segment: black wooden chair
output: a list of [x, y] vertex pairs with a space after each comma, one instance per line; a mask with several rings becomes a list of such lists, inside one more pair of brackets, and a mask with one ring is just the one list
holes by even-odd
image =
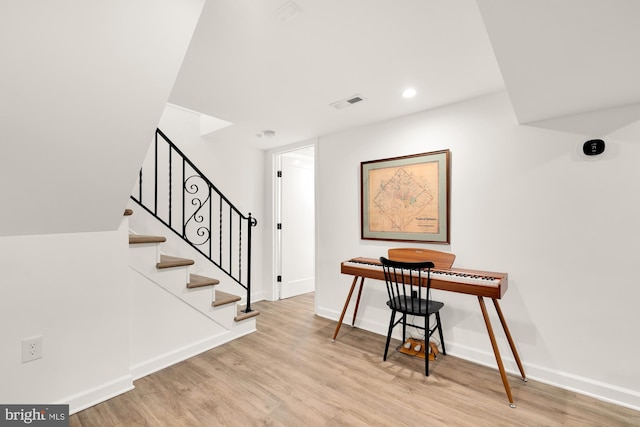
[[[424, 331], [425, 341], [425, 375], [429, 377], [429, 356], [428, 352], [430, 336], [438, 329], [443, 354], [446, 354], [439, 312], [439, 310], [445, 305], [441, 302], [431, 300], [430, 292], [431, 280], [431, 269], [435, 266], [431, 261], [417, 262], [404, 262], [390, 260], [382, 256], [380, 260], [382, 264], [389, 298], [387, 304], [392, 311], [389, 326], [383, 360], [386, 360], [393, 328], [401, 322], [403, 327], [403, 344], [406, 338], [406, 331], [407, 325]], [[424, 325], [409, 323], [407, 316], [424, 317]], [[431, 315], [435, 315], [435, 325], [431, 327]], [[396, 313], [400, 313], [401, 317], [396, 320]], [[411, 317], [411, 322], [415, 321]]]

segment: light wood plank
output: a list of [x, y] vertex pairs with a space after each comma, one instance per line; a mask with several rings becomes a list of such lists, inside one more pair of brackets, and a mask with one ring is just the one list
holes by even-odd
[[187, 288], [193, 289], [194, 288], [210, 286], [215, 286], [221, 282], [217, 279], [191, 273], [189, 277], [189, 281], [187, 284]]
[[162, 269], [178, 267], [193, 265], [194, 264], [194, 260], [183, 258], [165, 255], [160, 255], [160, 262], [157, 263], [156, 266], [157, 269]]
[[134, 244], [157, 243], [161, 243], [166, 241], [166, 237], [162, 236], [143, 235], [129, 234], [129, 244]]
[[215, 292], [215, 301], [212, 302], [212, 306], [215, 307], [236, 302], [241, 300], [241, 297], [236, 295], [227, 293], [217, 290]]
[[526, 383], [511, 375], [512, 391], [518, 406], [514, 409], [509, 407], [496, 370], [446, 355], [430, 363], [430, 377], [424, 377], [422, 359], [391, 351], [386, 363], [382, 361], [385, 337], [345, 325], [339, 339], [333, 343], [331, 338], [336, 322], [314, 315], [313, 293], [276, 302], [259, 302], [251, 305], [260, 312], [258, 331], [136, 381], [135, 389], [70, 417], [70, 427], [151, 425], [156, 426], [395, 426], [640, 426], [640, 413], [635, 411], [530, 380]]

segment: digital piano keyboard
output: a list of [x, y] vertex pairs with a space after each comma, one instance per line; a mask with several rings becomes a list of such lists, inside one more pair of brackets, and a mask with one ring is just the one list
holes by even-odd
[[[499, 299], [506, 293], [508, 286], [508, 274], [476, 270], [460, 269], [444, 269], [436, 268], [431, 270], [431, 288], [441, 290]], [[384, 275], [380, 261], [372, 258], [355, 258], [341, 263], [341, 273], [361, 277], [384, 280]]]

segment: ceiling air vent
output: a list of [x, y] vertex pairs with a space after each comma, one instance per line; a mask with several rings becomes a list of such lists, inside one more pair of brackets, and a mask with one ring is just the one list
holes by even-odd
[[361, 96], [359, 95], [355, 95], [346, 99], [335, 102], [330, 104], [332, 106], [337, 109], [341, 109], [349, 106], [363, 101], [365, 99]]

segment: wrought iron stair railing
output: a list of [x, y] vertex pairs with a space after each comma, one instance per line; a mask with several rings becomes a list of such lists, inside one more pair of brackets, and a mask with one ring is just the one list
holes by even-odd
[[251, 213], [247, 215], [242, 214], [160, 129], [157, 128], [154, 142], [140, 171], [137, 186], [137, 195], [132, 194], [131, 198], [152, 215], [210, 261], [238, 284], [246, 290], [246, 303], [245, 312], [251, 312], [251, 229], [258, 223]]

